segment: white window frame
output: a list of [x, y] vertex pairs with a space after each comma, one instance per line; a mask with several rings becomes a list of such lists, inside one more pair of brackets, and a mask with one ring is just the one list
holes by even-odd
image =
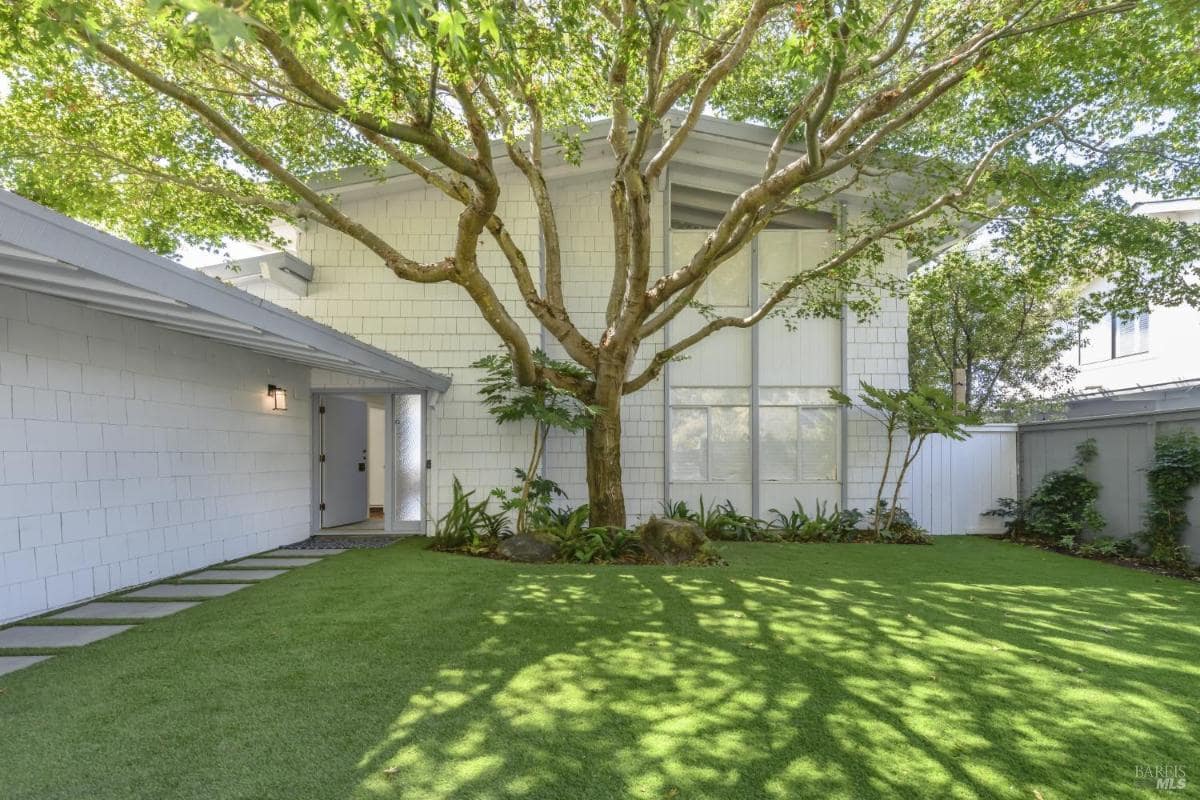
[[1077, 362], [1079, 366], [1087, 366], [1150, 353], [1150, 333], [1151, 311], [1142, 311], [1123, 322], [1132, 323], [1135, 337], [1139, 329], [1145, 329], [1140, 348], [1129, 352], [1120, 352], [1120, 343], [1122, 320], [1114, 313], [1106, 313], [1101, 320], [1103, 325], [1099, 326], [1107, 340], [1100, 357], [1085, 361], [1085, 349], [1084, 338], [1086, 330], [1082, 322], [1079, 327], [1077, 350]]
[[[838, 407], [832, 402], [760, 403], [753, 403], [749, 387], [673, 387], [671, 394], [706, 391], [746, 392], [746, 402], [700, 402], [699, 398], [670, 397], [667, 447], [672, 454], [668, 479], [673, 484], [685, 485], [726, 483], [735, 485], [752, 484], [757, 475], [759, 483], [814, 484], [838, 483], [842, 478], [842, 438], [844, 434], [841, 415], [836, 413]], [[719, 479], [713, 477], [713, 447], [712, 409], [746, 409], [749, 439], [750, 475], [744, 479]], [[796, 416], [797, 426], [795, 479], [763, 478], [761, 474], [762, 438], [761, 416], [757, 420], [753, 417], [768, 408], [791, 410]], [[834, 431], [832, 447], [833, 477], [804, 478], [804, 452], [800, 415], [803, 410], [819, 410], [832, 412]], [[674, 445], [675, 423], [680, 411], [705, 410], [704, 477], [679, 477], [671, 472], [677, 468]], [[830, 387], [778, 387], [784, 390], [793, 389], [825, 395]], [[756, 430], [759, 441], [754, 440]]]

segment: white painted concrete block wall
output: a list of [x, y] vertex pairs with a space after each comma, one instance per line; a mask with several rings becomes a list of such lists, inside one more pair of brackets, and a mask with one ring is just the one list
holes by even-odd
[[[851, 397], [858, 398], [860, 380], [885, 389], [908, 388], [908, 354], [907, 335], [908, 311], [906, 298], [884, 296], [877, 315], [862, 321], [851, 315], [847, 322], [845, 354], [846, 362], [846, 383]], [[879, 424], [856, 408], [848, 412], [846, 423], [846, 450], [847, 462], [843, 471], [848, 505], [866, 511], [873, 506], [886, 455], [886, 438]], [[886, 250], [883, 271], [900, 278], [906, 274], [907, 256], [904, 250], [889, 246]], [[908, 505], [910, 493], [907, 484], [901, 492], [901, 505]], [[902, 439], [896, 446], [901, 449], [906, 445]], [[885, 496], [890, 497], [890, 484]]]
[[[43, 296], [0, 287], [0, 623], [127, 587], [306, 538], [309, 519], [309, 459], [308, 368]], [[292, 389], [293, 405], [286, 414], [266, 410], [265, 386], [270, 381]]]

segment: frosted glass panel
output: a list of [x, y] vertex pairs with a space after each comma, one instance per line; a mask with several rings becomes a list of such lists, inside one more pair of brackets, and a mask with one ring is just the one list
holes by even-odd
[[766, 481], [796, 481], [799, 449], [797, 410], [793, 407], [765, 407], [759, 409], [760, 431], [760, 478]]
[[416, 394], [396, 394], [394, 398], [394, 435], [395, 475], [393, 523], [417, 523], [422, 520], [424, 463], [423, 444], [423, 397]]
[[[750, 297], [750, 247], [746, 246], [738, 253], [718, 266], [706, 281], [696, 299], [707, 304], [718, 306], [744, 308], [748, 306]], [[703, 244], [710, 231], [700, 230], [671, 230], [671, 268], [676, 269], [687, 264]]]
[[708, 411], [704, 409], [672, 408], [671, 433], [671, 480], [696, 481], [707, 479], [708, 441]]
[[711, 436], [710, 475], [712, 481], [747, 481], [751, 480], [749, 408], [745, 407], [714, 407], [709, 410]]
[[763, 387], [760, 391], [760, 404], [766, 406], [824, 405], [833, 403], [826, 387]]
[[686, 388], [680, 387], [671, 389], [671, 400], [674, 405], [693, 405], [704, 406], [727, 405], [749, 405], [750, 399], [750, 388]]
[[748, 307], [750, 300], [750, 274], [751, 248], [747, 245], [738, 253], [718, 266], [706, 281], [703, 292], [707, 295], [706, 302], [714, 306], [731, 307]]
[[801, 480], [835, 480], [837, 476], [837, 412], [833, 409], [800, 408], [799, 413], [801, 460]]

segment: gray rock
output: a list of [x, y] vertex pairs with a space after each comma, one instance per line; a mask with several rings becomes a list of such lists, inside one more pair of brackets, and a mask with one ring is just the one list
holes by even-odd
[[653, 517], [638, 529], [643, 550], [654, 562], [671, 565], [692, 561], [708, 542], [701, 526], [688, 520]]
[[509, 560], [526, 563], [545, 563], [555, 560], [560, 550], [556, 538], [549, 534], [536, 532], [530, 532], [513, 536], [503, 540], [497, 548], [498, 554]]

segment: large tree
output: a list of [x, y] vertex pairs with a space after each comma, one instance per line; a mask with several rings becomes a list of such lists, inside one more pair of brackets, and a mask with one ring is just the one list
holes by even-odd
[[[521, 384], [550, 383], [601, 410], [587, 436], [588, 483], [594, 524], [625, 522], [620, 460], [621, 398], [650, 384], [670, 361], [723, 328], [751, 326], [773, 313], [868, 313], [881, 286], [874, 273], [888, 239], [918, 254], [970, 214], [1068, 204], [1108, 179], [1131, 178], [1160, 188], [1179, 184], [1197, 140], [1195, 5], [1191, 0], [777, 0], [544, 0], [0, 0], [7, 36], [0, 45], [0, 61], [11, 82], [0, 125], [0, 179], [21, 193], [165, 251], [181, 240], [211, 242], [226, 236], [262, 238], [277, 218], [323, 224], [365, 245], [399, 280], [458, 285], [507, 348]], [[734, 200], [698, 250], [660, 275], [652, 270], [651, 194], [705, 110], [774, 124], [779, 134], [762, 151], [761, 174]], [[798, 207], [824, 207], [849, 187], [871, 198], [824, 264], [769, 287], [760, 306], [745, 316], [712, 316], [634, 366], [639, 349], [691, 303], [707, 279], [779, 214]], [[613, 280], [603, 332], [593, 341], [578, 329], [564, 300], [560, 222], [545, 179], [550, 159], [576, 152], [579, 125], [609, 119]], [[344, 166], [396, 167], [414, 174], [461, 206], [454, 245], [438, 260], [420, 261], [305, 180], [313, 173]], [[526, 309], [588, 375], [557, 372], [536, 360], [529, 336], [478, 263], [483, 238], [502, 250]], [[544, 288], [537, 279], [537, 257], [517, 245], [497, 209], [515, 179], [535, 199], [544, 247]], [[666, 129], [662, 120], [677, 108], [683, 119]]]

